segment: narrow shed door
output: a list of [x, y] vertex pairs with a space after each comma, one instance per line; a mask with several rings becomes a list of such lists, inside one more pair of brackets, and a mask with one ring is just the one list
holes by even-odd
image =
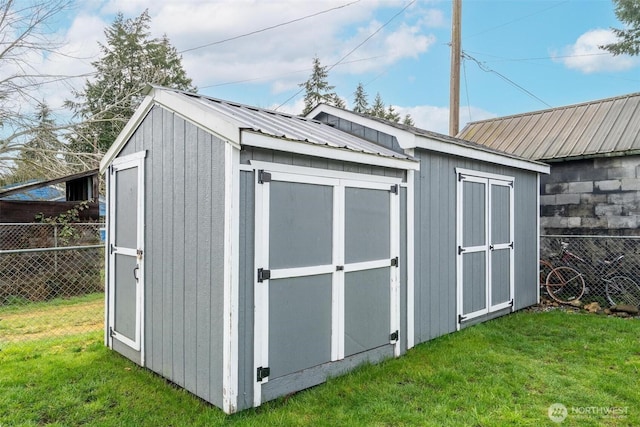
[[514, 291], [513, 264], [514, 253], [513, 234], [513, 183], [508, 181], [490, 180], [490, 266], [491, 279], [490, 296], [490, 312], [508, 307], [512, 304]]
[[459, 297], [461, 301], [460, 320], [466, 320], [488, 312], [488, 289], [487, 265], [489, 245], [488, 240], [487, 208], [488, 200], [488, 192], [486, 179], [465, 176], [460, 180], [461, 190], [458, 214], [461, 218], [459, 229], [461, 233], [458, 253], [460, 257], [461, 271], [459, 271]]
[[344, 343], [344, 357], [385, 345], [398, 340], [397, 290], [398, 259], [396, 257], [398, 244], [398, 228], [394, 221], [399, 204], [399, 196], [397, 191], [391, 192], [389, 185], [359, 184], [354, 183], [344, 189], [344, 207]]
[[137, 351], [141, 351], [141, 323], [143, 275], [143, 175], [144, 152], [116, 159], [110, 170], [110, 184], [109, 251], [109, 336]]
[[264, 276], [261, 288], [266, 291], [263, 295], [269, 302], [263, 307], [268, 309], [268, 340], [264, 346], [268, 348], [269, 380], [331, 361], [333, 278], [335, 271], [333, 260], [334, 200], [334, 182], [330, 180], [314, 179], [310, 177], [298, 177], [273, 173], [271, 181], [261, 184], [261, 190], [268, 192], [264, 234], [268, 243], [268, 279]]

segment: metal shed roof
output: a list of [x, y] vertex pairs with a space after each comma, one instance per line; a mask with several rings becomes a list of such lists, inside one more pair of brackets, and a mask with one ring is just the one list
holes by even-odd
[[100, 169], [102, 173], [124, 145], [154, 105], [159, 105], [183, 117], [187, 120], [215, 134], [224, 140], [239, 147], [246, 145], [327, 157], [370, 164], [408, 169], [419, 169], [419, 163], [410, 157], [341, 131], [321, 122], [307, 118], [244, 105], [196, 94], [155, 86], [149, 86], [147, 96], [104, 157]]
[[531, 159], [548, 161], [606, 156], [620, 156], [640, 153], [640, 93], [626, 95], [579, 104], [469, 123], [457, 136], [489, 147]]
[[244, 129], [284, 139], [339, 148], [387, 157], [391, 157], [403, 159], [407, 159], [410, 157], [338, 130], [321, 122], [303, 117], [249, 106], [204, 96], [188, 94], [217, 113], [226, 115], [240, 122]]
[[326, 113], [350, 121], [395, 137], [400, 147], [405, 150], [421, 149], [465, 157], [542, 173], [549, 173], [549, 166], [540, 162], [511, 153], [457, 137], [452, 137], [434, 132], [350, 111], [325, 104], [319, 104], [306, 116], [311, 117], [318, 117], [320, 113]]

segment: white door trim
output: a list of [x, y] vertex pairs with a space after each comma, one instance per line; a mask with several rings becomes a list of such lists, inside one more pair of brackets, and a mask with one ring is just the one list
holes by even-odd
[[[109, 225], [109, 245], [108, 249], [109, 265], [109, 325], [109, 344], [112, 348], [114, 338], [133, 349], [141, 353], [141, 363], [144, 367], [144, 341], [143, 337], [144, 323], [144, 206], [144, 160], [146, 156], [146, 151], [142, 151], [118, 158], [113, 161], [109, 170], [109, 210], [111, 214]], [[115, 325], [115, 258], [116, 254], [135, 256], [137, 260], [136, 306], [135, 327], [135, 336], [131, 338], [117, 332]], [[116, 217], [117, 172], [137, 167], [137, 215], [135, 219], [137, 223], [136, 248], [122, 248], [114, 245], [117, 221], [122, 220]]]
[[[456, 299], [457, 311], [457, 329], [459, 329], [462, 322], [499, 310], [510, 307], [513, 311], [514, 285], [514, 253], [513, 249], [514, 227], [514, 177], [459, 168], [456, 168], [457, 183], [456, 188], [456, 247], [464, 250], [458, 250], [456, 266], [457, 284], [457, 295]], [[493, 249], [503, 249], [507, 248], [511, 250], [510, 255], [509, 300], [492, 306], [492, 254], [491, 248], [492, 190], [493, 185], [510, 187], [509, 214], [510, 221], [509, 226], [511, 241], [510, 243], [496, 245]], [[463, 211], [464, 207], [463, 186], [465, 182], [472, 182], [484, 185], [485, 222], [484, 227], [485, 239], [483, 245], [464, 247], [463, 242]], [[464, 313], [463, 274], [463, 258], [465, 254], [476, 253], [485, 252], [485, 304], [483, 308], [469, 313]]]
[[[344, 280], [346, 272], [391, 266], [390, 259], [369, 261], [349, 264], [345, 263], [345, 206], [346, 188], [360, 188], [390, 191], [390, 250], [391, 258], [400, 256], [400, 194], [401, 179], [310, 168], [285, 166], [256, 161], [251, 161], [254, 173], [255, 203], [255, 251], [254, 286], [255, 309], [254, 316], [254, 375], [260, 368], [269, 366], [269, 279], [293, 277], [332, 273], [331, 361], [336, 361], [345, 358], [345, 344], [344, 340], [345, 320]], [[270, 183], [274, 181], [323, 185], [333, 187], [333, 231], [332, 264], [300, 268], [269, 269], [269, 221]], [[390, 268], [390, 334], [400, 330], [400, 268]], [[256, 407], [262, 403], [262, 385], [270, 381], [267, 376], [260, 381], [254, 380], [253, 402]], [[270, 270], [270, 277], [258, 282], [258, 272], [260, 268]], [[400, 338], [390, 343], [394, 345], [394, 354], [400, 355]], [[398, 194], [392, 194], [391, 189], [394, 184]], [[266, 174], [260, 183], [260, 171]]]

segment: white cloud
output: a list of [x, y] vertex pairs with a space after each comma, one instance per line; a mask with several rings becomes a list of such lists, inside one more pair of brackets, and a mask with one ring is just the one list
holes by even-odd
[[[401, 9], [405, 4], [397, 0], [369, 0], [339, 8], [347, 3], [343, 0], [326, 0], [319, 2], [292, 0], [264, 1], [234, 0], [201, 1], [191, 0], [88, 0], [78, 4], [77, 14], [60, 35], [67, 40], [62, 55], [52, 55], [34, 62], [40, 67], [61, 74], [76, 75], [92, 71], [91, 62], [99, 58], [98, 41], [104, 41], [104, 29], [112, 24], [115, 12], [122, 12], [126, 18], [135, 18], [148, 8], [151, 19], [151, 35], [157, 37], [166, 34], [178, 51], [183, 51], [183, 65], [188, 75], [200, 89], [240, 82], [244, 85], [268, 85], [272, 95], [292, 90], [309, 76], [313, 56], [317, 55], [323, 65], [330, 65], [342, 58], [384, 24], [374, 17], [381, 9], [386, 20], [389, 12]], [[403, 15], [381, 30], [331, 71], [332, 83], [338, 85], [342, 77], [370, 72], [380, 72], [405, 59], [414, 59], [429, 50], [436, 41], [427, 28], [439, 25], [444, 18], [435, 10], [412, 7]], [[52, 85], [47, 90], [47, 97], [56, 105], [71, 97], [70, 84], [79, 91], [84, 83], [84, 78], [69, 81], [61, 85]], [[286, 25], [281, 24], [336, 7], [338, 9]], [[221, 43], [215, 43], [272, 26], [276, 28]], [[210, 46], [189, 50], [204, 45]]]
[[638, 65], [640, 61], [636, 58], [625, 55], [614, 56], [599, 48], [599, 46], [611, 43], [616, 41], [616, 37], [610, 30], [604, 29], [595, 29], [586, 32], [579, 37], [573, 45], [566, 46], [562, 51], [562, 53], [553, 55], [557, 60], [562, 62], [568, 68], [575, 69], [587, 74], [592, 73], [612, 71], [624, 71], [632, 68]]

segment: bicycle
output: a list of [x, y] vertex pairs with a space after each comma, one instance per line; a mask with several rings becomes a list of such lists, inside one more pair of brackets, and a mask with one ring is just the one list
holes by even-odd
[[572, 267], [566, 266], [559, 266], [555, 267], [548, 261], [540, 260], [540, 286], [545, 288], [550, 297], [560, 303], [567, 304], [573, 301], [580, 299], [584, 293], [586, 288], [584, 279], [581, 273]]
[[[547, 291], [552, 298], [560, 302], [567, 303], [582, 297], [586, 288], [583, 274], [571, 266], [577, 263], [584, 264], [592, 268], [592, 264], [569, 250], [567, 242], [561, 242], [561, 252], [559, 257], [563, 265], [552, 269], [548, 274], [545, 283]], [[640, 287], [635, 281], [628, 277], [617, 272], [624, 258], [623, 254], [611, 260], [597, 260], [597, 271], [593, 273], [590, 282], [601, 280], [605, 285], [605, 295], [608, 301], [612, 305], [630, 304], [636, 306], [640, 305]], [[545, 264], [552, 265], [545, 260]]]

